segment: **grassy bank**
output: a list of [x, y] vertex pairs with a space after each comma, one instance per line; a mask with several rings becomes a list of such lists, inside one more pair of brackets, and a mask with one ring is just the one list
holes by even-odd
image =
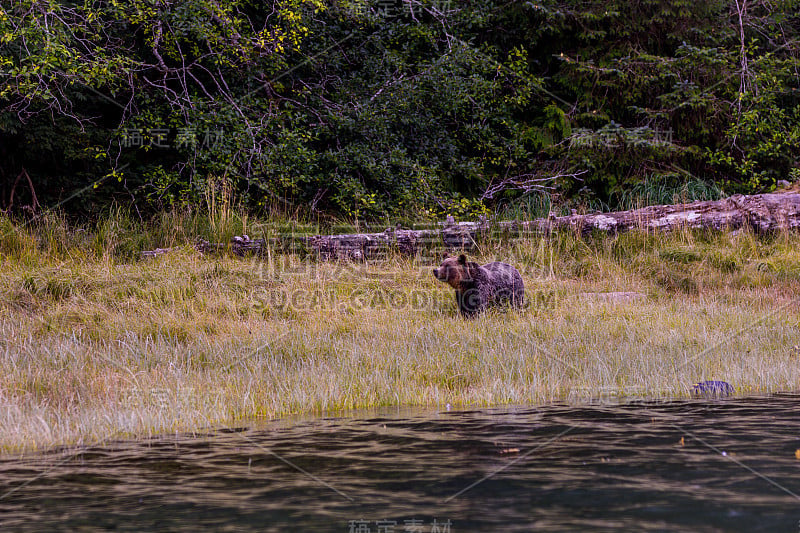
[[[699, 379], [723, 379], [742, 393], [800, 389], [800, 307], [794, 303], [800, 290], [800, 237], [679, 233], [668, 236], [637, 234], [579, 240], [569, 235], [482, 244], [477, 260], [503, 259], [520, 267], [532, 306], [523, 312], [491, 312], [473, 321], [458, 318], [452, 291], [430, 274], [435, 258], [393, 258], [367, 265], [314, 264], [298, 257], [273, 254], [265, 260], [202, 256], [187, 245], [155, 259], [136, 260], [136, 249], [193, 242], [195, 235], [214, 230], [208, 220], [192, 227], [185, 218], [134, 227], [112, 217], [95, 228], [76, 228], [54, 218], [23, 228], [2, 220], [0, 280], [0, 448], [7, 453], [118, 436], [139, 436], [232, 424], [246, 417], [400, 404], [453, 406], [536, 403], [561, 400], [578, 402], [610, 396], [681, 396]], [[586, 293], [636, 290], [643, 298], [615, 303]], [[215, 231], [232, 233], [251, 223], [239, 219]]]

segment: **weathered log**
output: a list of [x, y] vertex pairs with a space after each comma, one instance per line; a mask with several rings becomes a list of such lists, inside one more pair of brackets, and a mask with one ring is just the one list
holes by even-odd
[[[241, 256], [266, 253], [270, 249], [265, 239], [251, 239], [246, 235], [241, 236], [235, 236], [230, 243], [226, 244], [222, 243], [212, 243], [201, 238], [200, 237], [195, 245], [196, 249], [204, 253], [218, 253], [228, 249], [235, 254]], [[269, 242], [273, 250], [281, 244], [281, 239], [273, 239]]]
[[507, 235], [544, 234], [567, 230], [583, 235], [594, 232], [621, 233], [635, 228], [656, 231], [667, 231], [680, 228], [730, 230], [748, 227], [758, 233], [783, 230], [793, 230], [800, 227], [800, 194], [788, 192], [746, 196], [738, 195], [715, 201], [700, 201], [684, 204], [651, 206], [634, 210], [594, 214], [576, 214], [558, 217], [554, 216], [528, 221], [502, 221], [493, 223], [488, 221], [454, 223], [450, 220], [440, 229], [386, 231], [382, 233], [316, 236], [308, 238], [309, 247], [322, 259], [364, 259], [374, 257], [376, 253], [394, 249], [403, 253], [415, 254], [423, 244], [453, 249], [471, 249], [481, 235], [497, 231]]
[[800, 193], [774, 193], [750, 196], [738, 195], [716, 201], [698, 201], [686, 204], [651, 206], [635, 210], [586, 215], [575, 215], [520, 223], [525, 230], [556, 230], [568, 228], [585, 233], [597, 230], [617, 233], [636, 228], [659, 230], [668, 230], [685, 227], [696, 229], [706, 228], [730, 230], [749, 227], [759, 234], [778, 230], [791, 230], [800, 227]]
[[[700, 201], [684, 204], [651, 206], [634, 210], [594, 214], [577, 214], [524, 221], [504, 221], [494, 222], [483, 219], [477, 222], [455, 223], [451, 217], [439, 227], [416, 230], [391, 228], [379, 233], [300, 236], [286, 236], [269, 240], [251, 239], [246, 235], [236, 237], [228, 244], [210, 243], [201, 239], [196, 245], [197, 249], [205, 253], [222, 251], [227, 248], [239, 255], [264, 254], [269, 250], [299, 250], [316, 255], [320, 260], [362, 260], [382, 257], [391, 252], [407, 255], [412, 255], [427, 249], [471, 250], [482, 236], [497, 232], [511, 236], [530, 234], [547, 234], [558, 231], [570, 231], [583, 235], [595, 232], [620, 233], [636, 228], [655, 231], [667, 231], [681, 228], [727, 230], [750, 228], [757, 233], [785, 230], [794, 230], [800, 227], [800, 193], [788, 192], [746, 196], [738, 195], [715, 201]], [[142, 252], [142, 256], [159, 255], [162, 250]]]
[[156, 257], [163, 254], [171, 252], [174, 248], [157, 248], [153, 250], [147, 250], [140, 252], [141, 257]]
[[306, 247], [322, 260], [335, 260], [339, 259], [360, 260], [379, 257], [393, 250], [405, 255], [414, 255], [426, 242], [439, 237], [440, 231], [431, 229], [416, 230], [388, 229], [380, 233], [332, 235], [316, 235], [305, 238]]

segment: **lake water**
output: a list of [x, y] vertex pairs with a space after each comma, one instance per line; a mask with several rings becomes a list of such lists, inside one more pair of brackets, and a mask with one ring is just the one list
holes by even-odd
[[277, 421], [192, 436], [172, 436], [140, 441], [106, 442], [92, 447], [0, 460], [0, 531], [245, 531], [366, 533], [491, 531], [800, 531], [800, 394], [761, 397], [574, 405], [445, 411], [414, 409], [362, 412], [344, 417]]

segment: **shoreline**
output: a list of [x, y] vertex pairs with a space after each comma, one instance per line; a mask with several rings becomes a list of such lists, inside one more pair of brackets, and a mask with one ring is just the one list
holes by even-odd
[[482, 411], [493, 416], [511, 415], [555, 408], [582, 408], [627, 409], [639, 407], [647, 409], [663, 405], [671, 406], [699, 402], [711, 402], [715, 405], [729, 402], [736, 403], [752, 400], [766, 400], [784, 397], [800, 396], [800, 388], [792, 391], [752, 392], [741, 394], [737, 391], [725, 397], [688, 396], [684, 395], [629, 396], [615, 395], [610, 399], [596, 398], [589, 401], [574, 402], [557, 399], [536, 404], [510, 404], [439, 406], [423, 405], [391, 405], [355, 408], [333, 411], [296, 413], [268, 419], [255, 417], [236, 420], [235, 424], [204, 427], [143, 435], [111, 435], [95, 441], [58, 444], [48, 448], [14, 451], [0, 450], [0, 460], [19, 460], [58, 454], [77, 455], [80, 451], [95, 448], [114, 448], [115, 444], [129, 444], [133, 442], [163, 441], [173, 438], [176, 442], [197, 440], [250, 430], [291, 427], [311, 423], [321, 423], [331, 421], [362, 421], [370, 419], [398, 418], [424, 415], [444, 417]]
[[[294, 256], [267, 266], [257, 258], [207, 257], [189, 248], [149, 259], [122, 263], [110, 253], [91, 254], [81, 245], [52, 253], [36, 245], [4, 251], [0, 274], [1, 371], [6, 378], [0, 388], [0, 455], [6, 456], [95, 441], [120, 432], [135, 438], [235, 425], [245, 419], [401, 405], [464, 408], [567, 401], [604, 394], [657, 391], [675, 398], [687, 397], [694, 382], [709, 380], [726, 381], [736, 388], [736, 396], [800, 390], [800, 235], [787, 234], [766, 238], [745, 233], [706, 235], [686, 231], [664, 237], [634, 233], [584, 240], [569, 235], [490, 243], [473, 255], [481, 263], [500, 257], [521, 269], [532, 305], [521, 312], [493, 310], [468, 321], [458, 316], [452, 291], [431, 276], [432, 259], [391, 258], [368, 264], [307, 263]], [[273, 297], [281, 292], [307, 295], [302, 305]], [[602, 295], [616, 292], [637, 295], [620, 301]], [[413, 306], [413, 294], [429, 295], [423, 305]], [[313, 306], [316, 292], [328, 298]]]

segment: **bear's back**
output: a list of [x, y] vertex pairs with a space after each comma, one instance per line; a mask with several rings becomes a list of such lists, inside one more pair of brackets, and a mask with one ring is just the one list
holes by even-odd
[[511, 265], [501, 262], [493, 262], [482, 266], [492, 286], [492, 300], [508, 300], [514, 305], [520, 306], [523, 304], [524, 286], [522, 278], [518, 270]]
[[493, 262], [487, 264], [482, 267], [488, 271], [490, 277], [495, 278], [504, 279], [520, 277], [519, 273], [516, 268], [511, 265], [501, 262]]

